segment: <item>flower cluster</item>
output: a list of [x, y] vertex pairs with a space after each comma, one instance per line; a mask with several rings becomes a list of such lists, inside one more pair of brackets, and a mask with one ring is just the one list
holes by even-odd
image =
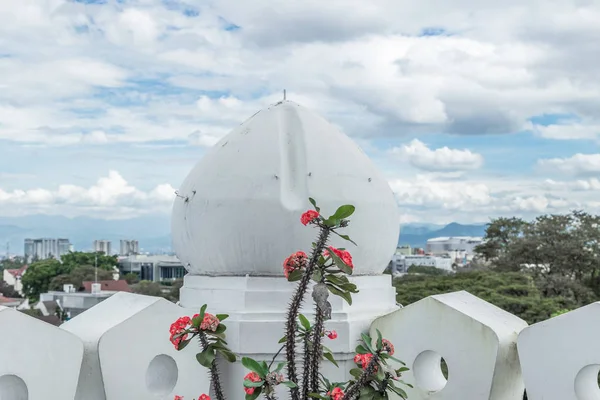
[[326, 258], [330, 256], [330, 251], [332, 252], [340, 258], [345, 264], [351, 268], [353, 268], [353, 262], [351, 254], [348, 251], [344, 250], [338, 249], [332, 246], [329, 246], [328, 249], [324, 250], [323, 254]]
[[331, 390], [332, 391], [327, 392], [327, 395], [333, 400], [340, 400], [344, 397], [344, 393], [341, 388], [337, 387]]
[[[244, 378], [244, 380], [248, 380], [252, 382], [257, 382], [261, 381], [261, 379], [259, 375], [255, 372], [249, 372]], [[247, 395], [253, 395], [256, 388], [252, 387], [244, 387], [244, 390]]]
[[[205, 313], [202, 323], [200, 325], [200, 329], [203, 330], [208, 331], [215, 332], [220, 323], [219, 319], [215, 316], [211, 314], [207, 313]], [[196, 314], [195, 317], [197, 316]]]
[[386, 339], [382, 339], [382, 350], [386, 352], [391, 356], [394, 354], [395, 350], [393, 345], [390, 341]]
[[284, 274], [287, 279], [293, 271], [302, 269], [306, 267], [308, 261], [308, 257], [306, 253], [302, 251], [297, 251], [285, 259], [283, 265]]
[[334, 340], [338, 337], [338, 335], [336, 331], [334, 330], [330, 331], [325, 331], [325, 334], [329, 339]]
[[[211, 400], [210, 396], [205, 394], [203, 394], [199, 396], [197, 400]], [[183, 396], [175, 395], [174, 400], [183, 400], [184, 398]]]
[[307, 225], [315, 220], [320, 216], [319, 212], [318, 212], [314, 210], [308, 210], [301, 215], [301, 223], [306, 226]]
[[271, 373], [267, 374], [265, 379], [266, 383], [272, 387], [273, 387], [283, 382], [285, 379], [283, 375], [279, 373], [275, 372], [269, 372]]
[[354, 362], [364, 370], [366, 370], [369, 364], [373, 357], [373, 354], [369, 353], [365, 354], [356, 354], [354, 358]]
[[170, 340], [177, 350], [181, 342], [187, 339], [188, 335], [187, 333], [183, 333], [190, 327], [191, 321], [190, 317], [185, 316], [179, 318], [173, 323], [172, 323], [169, 331], [170, 333]]

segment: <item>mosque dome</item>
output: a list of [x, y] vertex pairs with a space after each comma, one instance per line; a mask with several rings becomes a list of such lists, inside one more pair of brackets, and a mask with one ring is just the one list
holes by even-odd
[[370, 160], [352, 140], [320, 116], [291, 101], [283, 101], [257, 113], [226, 136], [209, 151], [190, 172], [179, 190], [172, 211], [172, 237], [174, 250], [190, 274], [217, 276], [283, 276], [282, 264], [285, 257], [298, 250], [309, 252], [318, 232], [317, 228], [300, 224], [300, 215], [312, 207], [308, 199], [314, 197], [324, 216], [330, 216], [340, 205], [351, 204], [357, 207], [348, 227], [339, 231], [351, 237], [358, 246], [337, 237], [330, 239], [330, 245], [347, 248], [354, 258], [354, 275], [382, 274], [396, 250], [399, 233], [399, 218], [397, 204], [389, 185]]

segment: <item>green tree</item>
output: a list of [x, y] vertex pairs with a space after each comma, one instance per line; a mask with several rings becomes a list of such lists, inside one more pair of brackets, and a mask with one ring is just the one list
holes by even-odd
[[62, 263], [73, 267], [84, 266], [95, 266], [96, 262], [99, 269], [112, 270], [117, 265], [118, 261], [117, 256], [108, 256], [101, 252], [70, 252], [60, 257], [62, 262]]
[[73, 268], [72, 266], [63, 264], [57, 260], [53, 259], [49, 259], [36, 262], [31, 264], [21, 279], [23, 287], [23, 292], [28, 299], [32, 302], [38, 301], [40, 294], [48, 291], [50, 283], [56, 276], [70, 273]]
[[2, 273], [4, 269], [19, 269], [22, 267], [27, 264], [25, 258], [20, 256], [16, 256], [11, 259], [4, 259], [0, 260], [0, 273]]
[[183, 285], [183, 279], [178, 279], [174, 281], [173, 282], [168, 293], [165, 297], [167, 299], [173, 302], [178, 302], [179, 300], [180, 290]]
[[88, 266], [79, 266], [72, 269], [70, 273], [58, 275], [51, 280], [49, 286], [49, 290], [55, 290], [59, 291], [63, 289], [63, 284], [72, 284], [78, 291], [83, 289], [83, 281], [94, 281], [97, 274], [98, 280], [113, 280], [113, 273], [107, 270], [98, 268], [97, 271], [94, 267]]
[[9, 285], [5, 282], [2, 280], [0, 280], [0, 296], [3, 296], [9, 298], [20, 298], [21, 296], [18, 292], [14, 290], [14, 287]]
[[408, 268], [407, 273], [411, 274], [434, 275], [445, 275], [449, 274], [449, 271], [448, 271], [438, 268], [431, 266], [422, 266], [412, 265]]
[[124, 274], [123, 280], [124, 278], [127, 282], [127, 283], [131, 285], [140, 282], [140, 279], [138, 274], [133, 273], [129, 273], [125, 275]]
[[161, 287], [159, 283], [144, 280], [132, 286], [132, 289], [134, 293], [151, 296], [164, 297]]

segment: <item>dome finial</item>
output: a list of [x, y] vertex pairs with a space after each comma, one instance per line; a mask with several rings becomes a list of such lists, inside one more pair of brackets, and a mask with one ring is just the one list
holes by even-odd
[[286, 98], [286, 89], [284, 89], [283, 92], [283, 99], [285, 102]]

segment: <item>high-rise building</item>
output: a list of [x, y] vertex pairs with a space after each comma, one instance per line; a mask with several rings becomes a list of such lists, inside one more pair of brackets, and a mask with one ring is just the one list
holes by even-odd
[[24, 253], [28, 263], [35, 259], [40, 260], [52, 258], [60, 260], [61, 256], [73, 250], [69, 239], [61, 238], [56, 239], [52, 238], [42, 238], [36, 239], [26, 238], [24, 241]]
[[93, 245], [94, 252], [102, 252], [107, 255], [111, 255], [112, 253], [111, 245], [111, 241], [107, 240], [95, 240], [93, 244]]
[[139, 244], [137, 240], [120, 240], [120, 254], [121, 256], [125, 256], [139, 254]]

